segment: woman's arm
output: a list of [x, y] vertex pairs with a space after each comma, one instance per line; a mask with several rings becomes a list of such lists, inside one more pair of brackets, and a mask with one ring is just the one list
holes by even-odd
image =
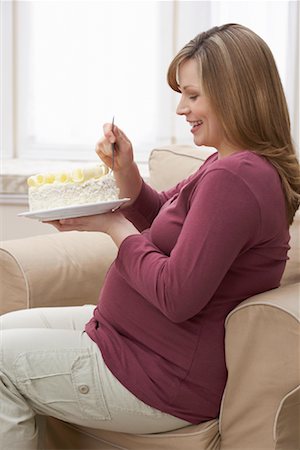
[[183, 322], [201, 311], [211, 299], [238, 254], [252, 244], [260, 230], [260, 214], [256, 199], [245, 183], [229, 172], [221, 171], [214, 171], [205, 177], [193, 196], [193, 201], [186, 217], [180, 234], [174, 247], [169, 255], [164, 254], [158, 247], [147, 238], [142, 235], [129, 237], [122, 242], [116, 261], [116, 267], [129, 284], [154, 306], [174, 322]]

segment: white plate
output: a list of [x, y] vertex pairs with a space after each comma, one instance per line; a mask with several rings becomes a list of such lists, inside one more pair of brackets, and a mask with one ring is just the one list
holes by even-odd
[[101, 214], [118, 209], [120, 206], [130, 200], [129, 198], [117, 199], [119, 200], [101, 202], [90, 204], [71, 206], [64, 207], [46, 210], [32, 211], [20, 213], [17, 215], [20, 216], [25, 217], [42, 221], [47, 221], [70, 218]]

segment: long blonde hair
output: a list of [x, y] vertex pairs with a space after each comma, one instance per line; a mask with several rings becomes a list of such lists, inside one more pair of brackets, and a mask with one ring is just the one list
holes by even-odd
[[199, 65], [200, 84], [205, 94], [209, 97], [215, 112], [222, 124], [227, 138], [230, 142], [252, 151], [266, 158], [277, 170], [281, 180], [285, 196], [288, 221], [290, 225], [300, 204], [300, 169], [291, 137], [289, 115], [286, 100], [274, 58], [268, 46], [259, 36], [249, 29], [241, 25], [235, 24], [227, 24], [199, 34], [179, 51], [169, 66], [167, 77], [169, 84], [173, 90], [180, 92], [177, 76], [179, 65], [190, 59], [195, 59]]

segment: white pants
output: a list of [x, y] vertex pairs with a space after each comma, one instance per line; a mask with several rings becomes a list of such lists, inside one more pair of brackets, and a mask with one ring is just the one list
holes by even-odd
[[161, 412], [145, 404], [128, 391], [113, 375], [105, 365], [99, 348], [84, 331], [84, 326], [92, 316], [94, 305], [88, 305], [81, 307], [39, 308], [11, 312], [0, 317], [1, 346], [0, 351], [0, 446], [2, 450], [15, 449], [38, 449], [38, 426], [35, 415], [47, 415], [72, 423], [93, 428], [133, 433], [153, 433], [167, 431], [187, 426], [188, 422]]

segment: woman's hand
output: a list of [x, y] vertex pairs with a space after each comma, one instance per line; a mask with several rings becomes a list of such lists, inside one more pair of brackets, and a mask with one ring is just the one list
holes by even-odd
[[119, 213], [106, 213], [104, 214], [93, 215], [75, 218], [63, 219], [52, 221], [47, 222], [55, 227], [58, 231], [96, 231], [103, 232], [109, 234], [109, 229], [113, 221], [117, 219]]
[[121, 170], [126, 170], [132, 166], [134, 161], [133, 158], [133, 151], [131, 142], [124, 133], [124, 132], [114, 125], [114, 131], [112, 131], [112, 124], [107, 123], [103, 125], [104, 137], [96, 143], [96, 152], [100, 158], [108, 167], [112, 168], [112, 144], [115, 143], [114, 168], [114, 172], [117, 172]]
[[119, 247], [125, 238], [131, 235], [139, 234], [139, 232], [130, 221], [125, 218], [121, 212], [110, 212], [108, 213], [89, 216], [51, 221], [43, 222], [54, 226], [59, 231], [87, 231], [102, 232], [110, 235], [114, 242]]
[[125, 205], [128, 206], [133, 203], [140, 193], [142, 186], [142, 179], [139, 172], [138, 167], [134, 161], [132, 145], [130, 141], [124, 133], [116, 126], [114, 126], [114, 131], [112, 131], [112, 124], [107, 123], [103, 126], [104, 136], [96, 145], [96, 152], [100, 158], [108, 167], [112, 168], [112, 143], [115, 143], [114, 168], [114, 177], [120, 192], [120, 198], [129, 197], [131, 200]]

